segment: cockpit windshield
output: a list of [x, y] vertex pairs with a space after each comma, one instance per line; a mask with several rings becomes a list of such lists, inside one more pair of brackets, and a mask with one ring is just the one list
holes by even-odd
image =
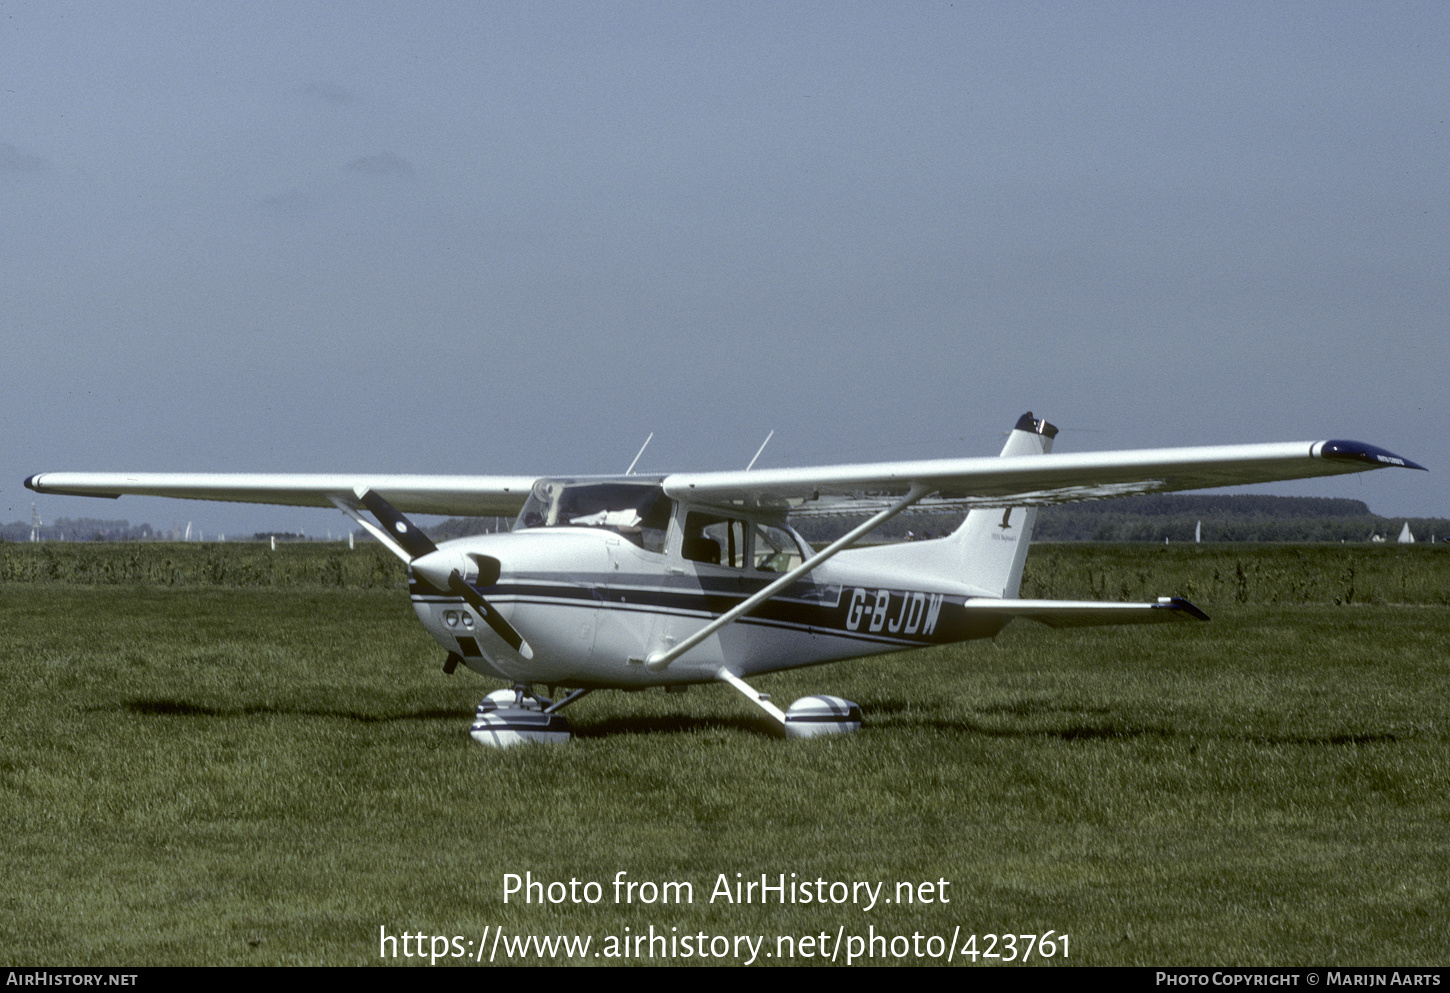
[[545, 479], [536, 483], [516, 522], [515, 529], [568, 526], [604, 528], [621, 535], [646, 550], [663, 553], [673, 504], [656, 481], [597, 481], [556, 479]]

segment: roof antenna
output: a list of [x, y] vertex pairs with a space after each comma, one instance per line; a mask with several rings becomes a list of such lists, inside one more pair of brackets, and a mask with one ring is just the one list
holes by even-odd
[[652, 439], [654, 433], [651, 432], [629, 466], [625, 471], [625, 475], [632, 475], [635, 467], [643, 453]]
[[747, 466], [746, 471], [750, 470], [758, 459], [760, 455], [764, 450], [766, 446], [773, 436], [774, 430], [772, 429]]

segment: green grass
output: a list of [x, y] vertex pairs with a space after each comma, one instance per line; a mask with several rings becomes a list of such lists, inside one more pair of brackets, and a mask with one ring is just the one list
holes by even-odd
[[1203, 604], [1289, 604], [1312, 603], [1355, 604], [1450, 604], [1450, 545], [1339, 544], [1123, 544], [1057, 543], [1034, 545], [1028, 557], [1021, 594], [1025, 597], [1141, 600], [1163, 595], [1183, 596]]
[[343, 543], [284, 543], [273, 551], [266, 542], [199, 543], [0, 543], [0, 582], [43, 583], [57, 582], [102, 585], [269, 587], [321, 586], [355, 588], [406, 588], [406, 571], [401, 562], [379, 544], [367, 542], [350, 551]]
[[[763, 677], [758, 684], [782, 702], [816, 691], [860, 701], [868, 721], [861, 734], [797, 743], [773, 739], [745, 701], [723, 686], [680, 695], [595, 693], [569, 710], [577, 737], [565, 747], [478, 749], [464, 733], [477, 699], [493, 685], [461, 671], [449, 678], [400, 590], [336, 587], [316, 578], [265, 587], [44, 582], [0, 584], [0, 689], [6, 700], [0, 750], [0, 954], [7, 964], [363, 964], [379, 962], [379, 929], [478, 938], [487, 925], [521, 933], [619, 935], [623, 929], [761, 935], [850, 934], [1069, 933], [1072, 964], [1443, 964], [1450, 956], [1450, 860], [1449, 609], [1436, 605], [1237, 602], [1238, 579], [1206, 603], [1214, 622], [1072, 632], [1014, 623], [997, 640]], [[855, 881], [950, 881], [950, 903], [912, 906], [733, 906], [707, 902], [718, 873]], [[604, 882], [606, 899], [595, 907], [503, 905], [503, 874], [530, 871], [536, 879]], [[688, 906], [615, 906], [607, 883], [622, 869], [635, 881], [691, 881], [696, 901]], [[1142, 556], [1103, 571], [1120, 550], [1105, 549], [1078, 567], [1098, 585], [1139, 584]], [[1275, 557], [1237, 548], [1238, 561], [1262, 573], [1290, 567]], [[1328, 590], [1344, 564], [1331, 548], [1320, 563]]]

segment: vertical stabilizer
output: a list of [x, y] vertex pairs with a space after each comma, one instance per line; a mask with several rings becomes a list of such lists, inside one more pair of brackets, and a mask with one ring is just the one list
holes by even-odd
[[[1036, 507], [1003, 507], [994, 509], [980, 508], [970, 511], [963, 523], [946, 541], [960, 553], [963, 569], [960, 578], [988, 595], [1011, 599], [1017, 597], [1036, 513]], [[1044, 420], [1036, 420], [1030, 411], [1019, 419], [1000, 454], [1005, 457], [1045, 454], [1050, 451], [1058, 429]]]

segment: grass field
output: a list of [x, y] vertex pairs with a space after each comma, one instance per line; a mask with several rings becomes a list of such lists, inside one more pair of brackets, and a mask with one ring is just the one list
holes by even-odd
[[[325, 564], [346, 551], [299, 547], [289, 565], [256, 548], [0, 547], [0, 688], [6, 700], [0, 747], [0, 957], [8, 964], [364, 964], [380, 962], [380, 929], [490, 942], [492, 933], [592, 936], [586, 964], [610, 963], [608, 938], [644, 933], [766, 936], [759, 962], [783, 935], [983, 936], [994, 933], [1070, 935], [1068, 964], [1445, 964], [1450, 903], [1450, 624], [1444, 554], [1435, 549], [1047, 546], [1033, 552], [1025, 596], [1193, 594], [1213, 623], [1061, 632], [1019, 622], [991, 641], [777, 675], [758, 681], [780, 701], [824, 691], [861, 702], [868, 721], [861, 734], [794, 743], [771, 738], [748, 704], [723, 686], [680, 695], [597, 693], [569, 709], [577, 738], [566, 746], [489, 751], [471, 745], [465, 728], [488, 683], [463, 672], [447, 678], [386, 561]], [[719, 877], [845, 881], [950, 883], [931, 904], [735, 905], [708, 898]], [[503, 903], [505, 873], [604, 884], [597, 905]], [[691, 882], [693, 903], [616, 905], [611, 883], [620, 870], [632, 881]], [[886, 946], [869, 962], [933, 962]]]

